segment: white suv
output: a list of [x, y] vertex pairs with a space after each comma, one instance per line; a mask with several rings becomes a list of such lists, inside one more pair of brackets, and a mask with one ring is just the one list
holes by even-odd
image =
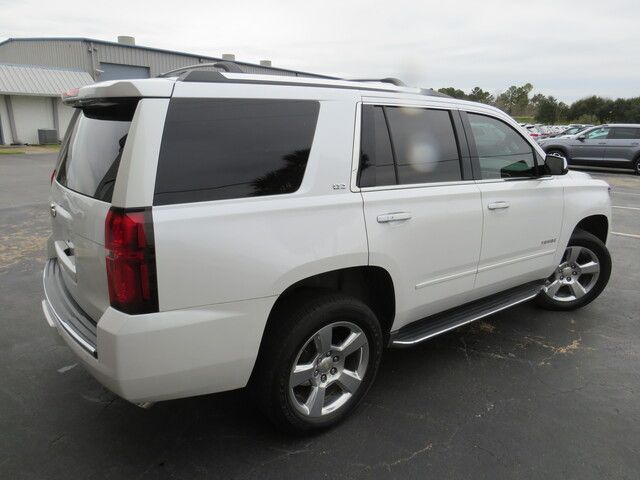
[[610, 202], [607, 184], [582, 173], [568, 172], [563, 158], [548, 156], [510, 117], [495, 108], [389, 83], [266, 76], [191, 69], [174, 77], [97, 83], [66, 96], [66, 102], [78, 108], [65, 139], [51, 186], [52, 231], [44, 277], [43, 313], [86, 367], [105, 386], [127, 400], [139, 404], [248, 387], [261, 409], [281, 427], [301, 431], [327, 427], [341, 420], [360, 402], [374, 380], [384, 347], [409, 346], [533, 297], [542, 307], [565, 310], [584, 306], [600, 294], [610, 277], [611, 260], [605, 244], [609, 232]]

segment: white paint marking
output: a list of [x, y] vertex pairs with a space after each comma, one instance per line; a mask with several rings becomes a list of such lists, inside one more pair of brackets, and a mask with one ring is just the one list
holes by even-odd
[[620, 206], [612, 206], [613, 208], [624, 209], [632, 210], [636, 210], [640, 211], [640, 208], [636, 207]]
[[635, 193], [620, 191], [614, 189], [611, 191], [615, 194], [626, 195], [640, 196], [640, 193]]
[[640, 239], [640, 235], [636, 234], [623, 233], [619, 232], [612, 232], [614, 231], [610, 232], [615, 235], [633, 238]]
[[78, 363], [66, 366], [65, 366], [59, 369], [58, 370], [59, 373], [65, 373], [70, 370], [77, 366], [77, 364]]

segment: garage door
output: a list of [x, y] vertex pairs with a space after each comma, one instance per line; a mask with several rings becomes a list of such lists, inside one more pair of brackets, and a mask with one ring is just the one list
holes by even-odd
[[104, 63], [100, 62], [100, 68], [103, 72], [99, 76], [99, 81], [136, 78], [150, 78], [150, 72], [149, 67], [134, 66], [110, 63]]

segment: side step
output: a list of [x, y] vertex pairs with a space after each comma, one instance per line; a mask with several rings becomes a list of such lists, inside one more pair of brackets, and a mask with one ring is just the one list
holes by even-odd
[[397, 347], [408, 347], [443, 333], [531, 299], [537, 296], [544, 286], [544, 280], [541, 280], [510, 289], [480, 300], [474, 301], [411, 323], [391, 334], [390, 346]]

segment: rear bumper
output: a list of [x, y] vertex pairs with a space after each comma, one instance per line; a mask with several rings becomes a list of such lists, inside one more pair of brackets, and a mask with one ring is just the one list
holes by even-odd
[[[132, 402], [151, 402], [217, 392], [244, 387], [247, 383], [253, 368], [268, 315], [276, 299], [272, 297], [180, 310], [140, 315], [128, 315], [109, 307], [96, 323], [96, 339], [94, 352], [81, 342], [73, 329], [74, 321], [63, 307], [64, 303], [51, 294], [53, 282], [47, 280], [48, 264], [45, 270], [45, 298], [42, 303], [44, 313], [50, 325], [55, 326], [66, 343], [92, 375], [113, 392]], [[74, 302], [69, 296], [66, 301]]]

